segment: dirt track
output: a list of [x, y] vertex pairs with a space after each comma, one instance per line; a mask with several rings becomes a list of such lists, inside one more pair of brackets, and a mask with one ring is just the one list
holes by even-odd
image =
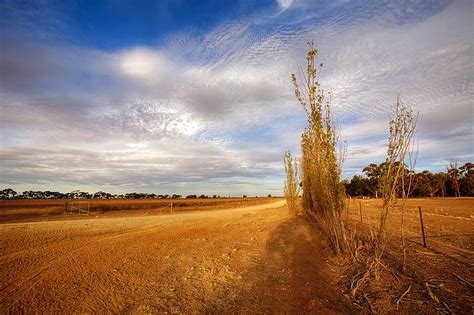
[[164, 312], [236, 312], [347, 313], [354, 310], [338, 288], [334, 275], [326, 262], [329, 253], [320, 238], [309, 226], [303, 217], [289, 218], [283, 201], [276, 203], [236, 209], [153, 216], [137, 216], [133, 217], [6, 224], [0, 225], [1, 313], [14, 312], [40, 313], [49, 312], [119, 312], [123, 313]]

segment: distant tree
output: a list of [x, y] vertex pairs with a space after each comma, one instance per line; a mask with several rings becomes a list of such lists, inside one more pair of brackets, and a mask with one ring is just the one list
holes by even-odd
[[0, 199], [12, 199], [17, 197], [18, 196], [17, 192], [10, 188], [7, 188], [0, 191]]
[[92, 198], [92, 194], [91, 194], [87, 192], [83, 192], [81, 191], [78, 196], [79, 199], [90, 199]]
[[203, 194], [199, 196], [200, 199], [204, 199], [208, 198], [208, 196], [204, 194]]
[[349, 181], [345, 181], [346, 193], [350, 196], [368, 196], [370, 193], [368, 188], [369, 184], [369, 179], [365, 177], [358, 175], [354, 175], [349, 183]]
[[69, 199], [77, 199], [79, 195], [80, 191], [78, 190], [74, 190], [70, 192], [65, 194], [66, 198]]
[[462, 195], [467, 196], [474, 196], [474, 164], [470, 162], [466, 162], [463, 166], [459, 168], [461, 172], [462, 178], [460, 179], [461, 193]]
[[247, 195], [244, 194], [242, 197], [243, 198], [247, 198]]
[[111, 199], [113, 196], [109, 193], [103, 191], [100, 191], [95, 193], [92, 195], [93, 200], [94, 199]]
[[52, 192], [51, 194], [51, 198], [57, 199], [61, 199], [64, 198], [64, 194], [60, 192]]
[[143, 196], [141, 194], [134, 192], [132, 193], [127, 193], [125, 194], [125, 198], [130, 199], [139, 199]]
[[20, 196], [21, 199], [30, 199], [29, 192], [30, 191], [23, 191]]
[[446, 184], [448, 179], [448, 175], [445, 173], [441, 172], [436, 174], [437, 182], [437, 184], [439, 188], [439, 192], [441, 193], [441, 197], [443, 197], [447, 196]]
[[182, 195], [177, 194], [173, 194], [172, 197], [172, 199], [178, 199], [182, 198]]
[[416, 174], [416, 181], [418, 184], [416, 191], [419, 197], [426, 197], [428, 196], [433, 198], [437, 195], [441, 195], [444, 196], [445, 190], [446, 174], [442, 173], [432, 173], [426, 169], [425, 171]]
[[185, 197], [188, 199], [196, 199], [197, 197], [197, 195], [189, 195]]
[[384, 172], [384, 163], [383, 163], [379, 165], [373, 163], [366, 166], [363, 170], [363, 171], [366, 175], [368, 178], [366, 189], [376, 198], [378, 198], [380, 193], [381, 193], [383, 185], [382, 181]]
[[272, 195], [270, 194], [269, 193], [267, 197], [269, 198], [272, 198]]
[[448, 177], [450, 181], [451, 187], [454, 191], [454, 193], [456, 197], [460, 197], [460, 183], [459, 181], [461, 173], [460, 169], [458, 167], [457, 162], [453, 162], [455, 163], [450, 163], [449, 168], [448, 166], [447, 171]]
[[44, 198], [44, 194], [42, 191], [38, 191], [28, 190], [29, 191], [25, 191], [21, 194], [23, 199], [42, 199]]

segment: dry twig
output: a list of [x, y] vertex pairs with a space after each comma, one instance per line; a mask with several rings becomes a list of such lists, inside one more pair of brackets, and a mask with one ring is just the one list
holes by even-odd
[[468, 281], [464, 279], [455, 273], [452, 273], [452, 274], [465, 283], [472, 288], [474, 288], [474, 286]]
[[428, 294], [432, 300], [436, 303], [439, 303], [439, 300], [434, 294], [431, 290], [430, 285], [427, 283], [425, 283], [425, 286], [427, 290]]
[[372, 305], [370, 301], [367, 296], [367, 294], [363, 294], [365, 295], [363, 296], [367, 303], [369, 307], [369, 311], [372, 313], [374, 313]]
[[397, 303], [397, 309], [398, 307], [398, 306], [401, 301], [406, 294], [408, 294], [411, 288], [411, 284], [406, 291], [401, 295], [399, 299], [398, 298], [396, 305]]
[[443, 303], [443, 304], [449, 312], [451, 315], [455, 315], [454, 314], [447, 304], [444, 302]]

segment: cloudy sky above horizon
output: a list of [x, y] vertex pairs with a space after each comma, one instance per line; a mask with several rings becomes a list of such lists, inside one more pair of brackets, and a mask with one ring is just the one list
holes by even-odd
[[273, 0], [199, 1], [188, 0], [138, 1], [50, 1], [36, 0], [28, 1], [0, 0], [0, 187], [18, 190], [55, 190], [66, 192], [75, 189], [90, 191], [218, 194], [223, 195], [282, 195], [283, 176], [282, 153], [288, 149], [299, 155], [299, 141], [306, 119], [294, 96], [289, 76], [305, 63], [306, 42], [311, 39], [317, 44], [319, 61], [325, 64], [321, 77], [322, 87], [333, 92], [333, 115], [348, 149], [342, 177], [350, 178], [368, 164], [383, 162], [388, 126], [399, 92], [404, 102], [420, 112], [417, 135], [419, 147], [417, 170], [443, 171], [448, 163], [474, 161], [473, 2], [416, 0], [394, 1]]

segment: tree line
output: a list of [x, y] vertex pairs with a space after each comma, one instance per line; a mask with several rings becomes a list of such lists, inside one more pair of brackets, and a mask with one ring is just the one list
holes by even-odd
[[[165, 194], [143, 193], [139, 193], [135, 192], [122, 194], [113, 194], [102, 191], [92, 193], [76, 190], [67, 193], [63, 193], [54, 191], [34, 191], [32, 190], [24, 191], [20, 194], [11, 188], [0, 190], [0, 199], [181, 199], [184, 195], [176, 194]], [[220, 198], [232, 198], [230, 197], [223, 197], [215, 194], [211, 196], [204, 194], [198, 195], [192, 194], [184, 197], [187, 199], [204, 199], [211, 198], [215, 199]], [[248, 198], [247, 195], [243, 195], [242, 198]], [[271, 194], [266, 197], [271, 198]]]
[[[67, 193], [63, 193], [54, 191], [36, 191], [30, 190], [19, 193], [10, 188], [7, 188], [0, 191], [0, 199], [177, 199], [182, 198], [182, 195], [176, 194], [171, 195], [165, 194], [165, 195], [150, 193], [139, 193], [135, 192], [122, 194], [113, 194], [102, 191], [92, 193], [76, 190]], [[187, 198], [191, 198], [195, 195], [191, 195]]]
[[[410, 171], [407, 167], [404, 170], [405, 182], [411, 182], [411, 186], [408, 192], [408, 197], [453, 197], [474, 196], [474, 163], [468, 162], [459, 167], [456, 162], [451, 164], [446, 168], [446, 172], [441, 172], [433, 173], [427, 170], [419, 172]], [[383, 196], [384, 179], [384, 175], [386, 171], [386, 162], [379, 164], [371, 164], [365, 167], [362, 171], [365, 175], [354, 175], [351, 180], [343, 180], [347, 195], [355, 197], [358, 196], [364, 196], [377, 198]]]

